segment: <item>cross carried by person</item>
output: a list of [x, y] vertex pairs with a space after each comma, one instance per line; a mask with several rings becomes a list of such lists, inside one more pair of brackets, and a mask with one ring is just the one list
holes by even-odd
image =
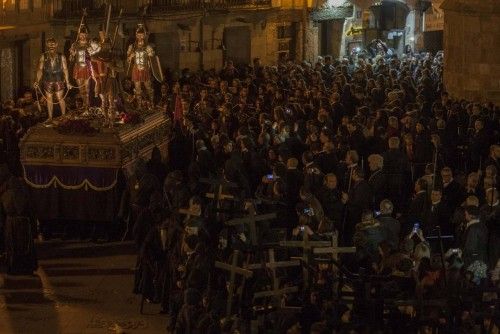
[[[312, 254], [313, 248], [320, 247], [328, 247], [332, 246], [332, 241], [310, 241], [308, 227], [304, 225], [304, 229], [302, 233], [304, 239], [295, 241], [281, 241], [280, 246], [288, 248], [302, 248], [302, 256], [297, 258], [304, 264], [303, 271], [304, 283], [305, 287], [309, 287], [309, 270], [310, 258]], [[291, 257], [292, 259], [295, 257]]]
[[247, 203], [247, 210], [249, 213], [249, 215], [244, 217], [232, 219], [223, 223], [227, 226], [247, 225], [249, 229], [250, 239], [252, 246], [258, 246], [259, 242], [257, 235], [257, 230], [256, 223], [261, 222], [268, 221], [277, 217], [277, 213], [272, 213], [257, 215], [255, 209], [254, 205], [250, 203]]
[[280, 300], [276, 297], [281, 297], [285, 294], [299, 291], [297, 286], [292, 286], [280, 288], [280, 278], [276, 274], [278, 268], [287, 268], [300, 266], [301, 264], [299, 260], [279, 261], [275, 261], [275, 253], [274, 249], [268, 249], [268, 262], [264, 262], [251, 264], [246, 265], [245, 268], [253, 270], [264, 269], [268, 269], [271, 271], [272, 275], [273, 286], [272, 290], [268, 290], [260, 291], [254, 293], [254, 299], [269, 297], [274, 297], [273, 300]]
[[227, 181], [224, 177], [213, 179], [201, 178], [199, 182], [211, 185], [213, 192], [209, 192], [205, 193], [205, 197], [212, 199], [212, 203], [214, 203], [216, 211], [222, 208], [222, 201], [229, 200], [236, 201], [236, 197], [230, 194], [224, 193], [224, 188], [234, 188], [232, 189], [239, 187], [235, 183]]
[[[242, 276], [244, 280], [253, 276], [253, 272], [249, 270], [244, 268], [238, 267], [238, 260], [240, 256], [240, 250], [234, 250], [232, 255], [232, 259], [231, 264], [226, 263], [217, 261], [215, 263], [215, 267], [229, 272], [230, 273], [228, 291], [228, 295], [226, 307], [226, 317], [229, 318], [232, 313], [233, 300], [235, 293], [236, 284], [235, 285], [236, 276], [237, 274]], [[236, 293], [241, 296], [242, 288], [240, 288]]]
[[[335, 233], [332, 236], [332, 242], [331, 246], [325, 247], [317, 247], [313, 249], [313, 253], [316, 254], [329, 254], [334, 261], [338, 261], [339, 257], [339, 254], [354, 253], [356, 252], [356, 247], [339, 247], [338, 244], [338, 235], [339, 234]], [[322, 260], [320, 259], [314, 259], [317, 260]]]

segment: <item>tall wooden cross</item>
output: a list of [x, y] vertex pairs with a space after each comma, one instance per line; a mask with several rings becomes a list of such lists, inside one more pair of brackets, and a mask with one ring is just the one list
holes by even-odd
[[199, 217], [201, 216], [201, 212], [194, 210], [189, 209], [191, 208], [181, 208], [177, 211], [181, 214], [186, 215], [186, 216], [189, 220], [190, 217]]
[[247, 225], [249, 229], [251, 244], [252, 242], [252, 246], [257, 246], [259, 243], [257, 236], [257, 230], [256, 223], [266, 221], [273, 219], [277, 217], [277, 213], [272, 213], [257, 215], [251, 212], [248, 216], [240, 218], [235, 218], [225, 222], [224, 225], [230, 226]]
[[300, 241], [281, 241], [279, 246], [290, 248], [302, 248], [302, 256], [298, 258], [304, 263], [303, 270], [305, 288], [309, 287], [309, 258], [312, 253], [313, 248], [318, 247], [328, 247], [332, 245], [331, 241], [310, 241], [307, 231], [303, 231], [303, 239]]
[[204, 195], [208, 198], [212, 199], [214, 204], [216, 202], [216, 209], [220, 209], [222, 205], [222, 201], [227, 200], [235, 200], [235, 197], [232, 195], [223, 193], [223, 187], [230, 188], [237, 188], [237, 184], [230, 182], [226, 180], [222, 177], [217, 179], [211, 179], [201, 178], [199, 182], [211, 185], [213, 189], [212, 193], [208, 192]]
[[232, 313], [233, 300], [235, 293], [235, 284], [236, 274], [242, 275], [244, 279], [250, 278], [253, 274], [253, 272], [247, 269], [242, 268], [238, 266], [238, 259], [240, 254], [239, 250], [233, 250], [233, 256], [231, 264], [226, 263], [217, 261], [215, 263], [215, 267], [229, 272], [230, 276], [228, 290], [228, 297], [226, 307], [226, 317], [230, 317]]
[[282, 268], [300, 266], [301, 264], [299, 260], [279, 261], [275, 261], [275, 254], [274, 249], [269, 249], [268, 252], [269, 262], [249, 264], [245, 266], [248, 269], [252, 269], [254, 270], [259, 269], [268, 268], [272, 271], [273, 286], [273, 290], [261, 291], [254, 293], [254, 299], [269, 297], [274, 297], [277, 299], [285, 294], [298, 291], [298, 287], [295, 286], [280, 288], [280, 279], [277, 277], [276, 272], [278, 268]]
[[331, 255], [333, 260], [338, 261], [338, 255], [340, 254], [351, 253], [355, 253], [356, 251], [356, 247], [339, 247], [338, 244], [338, 235], [336, 232], [332, 237], [332, 242], [331, 246], [327, 247], [322, 247], [314, 248], [313, 251], [314, 254], [327, 254]]

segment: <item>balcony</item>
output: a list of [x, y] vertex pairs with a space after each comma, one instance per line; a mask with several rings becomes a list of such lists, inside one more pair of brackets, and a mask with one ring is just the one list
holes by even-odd
[[[70, 19], [79, 18], [83, 15], [83, 10], [86, 9], [88, 18], [104, 17], [106, 10], [106, 2], [99, 0], [48, 0], [47, 5], [51, 7], [52, 11], [52, 18], [57, 19]], [[112, 8], [114, 9], [113, 14], [117, 14], [118, 10], [121, 6], [122, 0], [111, 0]]]
[[[119, 8], [124, 8], [124, 14], [137, 16], [138, 8], [149, 3], [147, 14], [150, 15], [170, 13], [174, 11], [191, 11], [212, 10], [236, 8], [259, 8], [271, 6], [271, 0], [140, 0], [136, 1], [132, 0], [111, 0], [113, 8], [113, 17], [117, 14]], [[47, 5], [51, 10], [53, 18], [57, 20], [64, 20], [80, 18], [85, 7], [87, 10], [88, 18], [100, 18], [105, 16], [107, 2], [102, 0], [47, 0]]]
[[163, 13], [174, 10], [215, 10], [219, 9], [242, 8], [248, 8], [271, 7], [271, 0], [153, 0], [151, 5], [150, 12], [158, 13], [159, 12]]

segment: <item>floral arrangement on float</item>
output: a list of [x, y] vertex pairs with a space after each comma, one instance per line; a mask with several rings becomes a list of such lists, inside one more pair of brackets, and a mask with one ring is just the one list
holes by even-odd
[[57, 124], [55, 128], [59, 133], [67, 135], [86, 135], [88, 136], [96, 134], [99, 130], [91, 125], [90, 121], [86, 119], [80, 118], [70, 119], [72, 118], [68, 118], [62, 120]]

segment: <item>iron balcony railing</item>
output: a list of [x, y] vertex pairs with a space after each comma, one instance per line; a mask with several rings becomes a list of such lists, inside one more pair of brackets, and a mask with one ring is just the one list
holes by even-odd
[[[137, 10], [133, 12], [132, 8], [136, 9], [146, 5], [148, 5], [147, 15], [153, 15], [159, 13], [184, 10], [188, 11], [191, 10], [196, 11], [203, 10], [226, 9], [242, 7], [247, 8], [258, 8], [271, 6], [271, 0], [138, 0], [137, 5], [131, 6], [131, 2], [126, 0], [111, 0], [114, 9], [125, 8], [125, 14], [136, 14]], [[87, 8], [88, 17], [103, 17], [105, 14], [105, 9], [108, 2], [104, 0], [48, 0], [47, 3], [51, 7], [52, 17], [56, 19], [72, 19], [81, 17], [84, 8]]]

